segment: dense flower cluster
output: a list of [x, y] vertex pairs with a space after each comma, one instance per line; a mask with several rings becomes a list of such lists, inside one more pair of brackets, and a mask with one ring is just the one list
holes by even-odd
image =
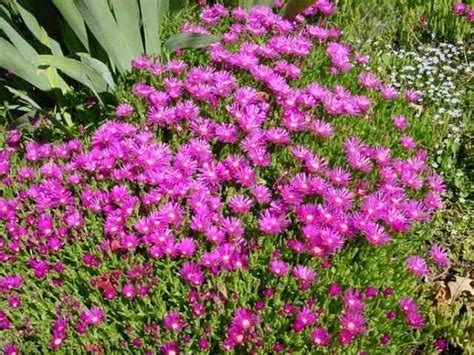
[[[354, 288], [349, 285], [318, 285], [318, 273], [331, 267], [332, 257], [357, 243], [381, 247], [411, 231], [417, 223], [428, 222], [432, 213], [442, 206], [443, 181], [427, 167], [427, 154], [407, 132], [399, 136], [399, 145], [370, 144], [355, 135], [344, 136], [337, 144], [343, 153], [337, 163], [319, 153], [317, 147], [339, 136], [334, 120], [362, 120], [369, 116], [376, 100], [420, 101], [420, 92], [409, 89], [401, 93], [368, 71], [358, 74], [359, 90], [355, 93], [341, 85], [331, 87], [318, 82], [301, 83], [303, 61], [321, 47], [331, 75], [348, 72], [369, 60], [340, 41], [341, 31], [323, 24], [336, 9], [330, 1], [320, 0], [304, 14], [310, 18], [324, 18], [321, 23], [306, 22], [302, 14], [293, 21], [284, 20], [266, 7], [255, 7], [249, 12], [239, 8], [229, 10], [220, 5], [203, 8], [199, 24], [185, 24], [182, 30], [208, 34], [225, 20], [230, 23], [219, 42], [208, 47], [209, 66], [193, 66], [177, 58], [165, 64], [139, 57], [132, 64], [143, 79], [132, 87], [133, 99], [116, 107], [116, 120], [105, 123], [94, 132], [90, 140], [73, 140], [58, 144], [23, 143], [18, 132], [10, 132], [0, 160], [4, 188], [16, 192], [0, 198], [0, 224], [5, 236], [0, 239], [0, 261], [22, 267], [21, 272], [0, 277], [1, 293], [13, 308], [19, 307], [25, 283], [48, 281], [58, 290], [74, 272], [69, 253], [80, 242], [89, 247], [72, 264], [94, 275], [82, 287], [95, 294], [84, 304], [74, 299], [75, 295], [65, 295], [51, 323], [49, 348], [58, 350], [69, 336], [88, 336], [104, 325], [119, 321], [121, 313], [113, 304], [129, 305], [156, 302], [172, 281], [155, 277], [162, 269], [173, 270], [186, 308], [164, 306], [140, 332], [164, 354], [177, 354], [194, 336], [198, 337], [195, 349], [231, 350], [239, 346], [253, 351], [267, 347], [276, 352], [293, 350], [283, 338], [269, 345], [263, 340], [265, 332], [272, 332], [272, 326], [262, 315], [269, 308], [286, 333], [305, 334], [305, 342], [314, 347], [327, 347], [336, 342], [348, 346], [371, 331], [365, 314], [373, 298], [393, 298], [393, 289], [376, 287]], [[240, 304], [236, 286], [222, 282], [230, 275], [267, 279], [262, 299], [257, 299]], [[414, 300], [404, 297], [399, 304], [409, 326], [420, 329], [425, 322]], [[414, 274], [422, 276], [430, 272], [424, 259], [414, 255], [405, 262]], [[393, 133], [409, 130], [410, 120], [400, 115], [393, 117]], [[446, 251], [439, 246], [431, 250], [431, 256], [440, 267], [448, 263]], [[0, 312], [0, 329], [9, 329], [16, 312]], [[334, 307], [325, 309], [316, 299], [322, 286]], [[133, 103], [146, 108], [145, 122], [139, 125], [131, 123], [139, 110]], [[127, 341], [135, 348], [145, 348], [143, 338], [128, 335]], [[221, 329], [209, 323], [213, 313], [222, 314]], [[380, 346], [391, 343], [389, 333], [379, 340]], [[304, 301], [292, 303], [291, 292], [299, 294]], [[396, 319], [397, 313], [390, 309], [386, 319]], [[35, 330], [26, 328], [25, 333], [33, 337]], [[130, 334], [138, 330], [127, 327], [124, 332]], [[264, 265], [254, 264], [257, 257]]]

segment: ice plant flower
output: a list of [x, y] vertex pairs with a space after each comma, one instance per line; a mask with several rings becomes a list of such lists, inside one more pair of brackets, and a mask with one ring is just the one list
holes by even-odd
[[425, 260], [422, 257], [418, 256], [411, 256], [407, 259], [406, 263], [407, 267], [412, 274], [416, 276], [424, 276], [428, 274], [429, 270]]
[[116, 116], [120, 118], [125, 117], [130, 117], [134, 110], [132, 105], [131, 107], [131, 105], [127, 103], [123, 103], [123, 104], [118, 105], [115, 112]]
[[[421, 100], [422, 93], [386, 83], [367, 67], [370, 59], [343, 42], [342, 30], [330, 23], [336, 8], [334, 1], [319, 0], [293, 19], [283, 19], [269, 6], [227, 9], [222, 4], [203, 5], [198, 22], [181, 24], [182, 33], [217, 35], [220, 40], [202, 49], [197, 57], [187, 49], [175, 51], [167, 63], [143, 56], [132, 60], [132, 77], [138, 81], [121, 92], [122, 102], [115, 109], [115, 117], [97, 126], [90, 136], [54, 143], [33, 141], [14, 130], [7, 134], [0, 155], [0, 261], [2, 265], [0, 292], [8, 308], [0, 311], [0, 326], [5, 345], [16, 341], [14, 329], [18, 330], [26, 351], [32, 338], [40, 352], [69, 349], [79, 336], [86, 352], [102, 352], [107, 348], [149, 353], [158, 346], [162, 354], [177, 355], [180, 351], [293, 352], [324, 351], [338, 352], [367, 333], [364, 344], [377, 346], [400, 343], [400, 334], [425, 323], [412, 294], [400, 300], [400, 312], [393, 310], [398, 284], [396, 263], [374, 261], [392, 240], [396, 251], [400, 241], [441, 207], [445, 184], [429, 167], [428, 147], [418, 140], [422, 120], [411, 126], [407, 109]], [[426, 262], [417, 256], [407, 259], [408, 270], [421, 277], [429, 272]], [[387, 325], [401, 330], [371, 337], [379, 319], [365, 320], [372, 314], [380, 314]], [[449, 259], [445, 250], [435, 245], [429, 255], [438, 266], [448, 266]], [[299, 340], [290, 344], [278, 332], [284, 328], [300, 334]], [[39, 297], [46, 317], [39, 319], [30, 303]], [[390, 126], [378, 129], [379, 120], [390, 120], [389, 107], [397, 107]], [[341, 73], [362, 69], [362, 74], [344, 74], [344, 86], [339, 80]], [[117, 331], [108, 338], [102, 338], [101, 328]], [[413, 290], [416, 280], [406, 280], [403, 289]], [[315, 77], [314, 62], [322, 71]], [[407, 97], [394, 103], [400, 93]], [[402, 315], [404, 322], [392, 321]]]
[[434, 245], [430, 250], [430, 256], [433, 261], [440, 267], [444, 267], [449, 265], [450, 261], [449, 262], [449, 257], [447, 249], [439, 245]]

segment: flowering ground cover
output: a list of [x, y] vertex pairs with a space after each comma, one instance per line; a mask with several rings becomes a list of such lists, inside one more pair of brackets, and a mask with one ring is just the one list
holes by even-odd
[[[85, 135], [53, 142], [33, 141], [16, 129], [5, 134], [0, 155], [0, 261], [0, 342], [6, 354], [59, 352], [122, 353], [305, 353], [382, 354], [412, 352], [435, 353], [466, 346], [472, 311], [463, 311], [456, 324], [445, 324], [423, 284], [436, 281], [454, 262], [443, 240], [431, 239], [431, 228], [441, 218], [447, 186], [432, 154], [449, 135], [435, 124], [445, 117], [446, 128], [464, 113], [455, 107], [442, 111], [447, 101], [461, 107], [464, 93], [447, 97], [450, 87], [445, 79], [432, 94], [423, 82], [406, 80], [405, 70], [389, 72], [377, 69], [378, 59], [350, 44], [335, 20], [337, 5], [321, 0], [290, 20], [278, 15], [279, 7], [227, 8], [220, 4], [203, 7], [179, 27], [182, 34], [216, 36], [217, 40], [202, 49], [176, 49], [165, 62], [144, 56], [132, 60], [133, 70], [120, 82], [116, 92], [118, 104], [106, 113], [110, 118]], [[458, 6], [453, 11], [471, 20], [469, 9]], [[473, 64], [466, 63], [452, 81], [467, 72]], [[395, 61], [403, 52], [392, 53]], [[428, 77], [434, 69], [425, 66]]]

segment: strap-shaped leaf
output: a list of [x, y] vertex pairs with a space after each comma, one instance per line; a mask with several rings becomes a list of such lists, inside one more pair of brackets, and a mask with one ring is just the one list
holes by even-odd
[[66, 75], [88, 87], [94, 92], [102, 92], [107, 91], [107, 83], [97, 72], [81, 62], [74, 59], [59, 56], [49, 55], [38, 55], [35, 59], [35, 63], [39, 66], [51, 66], [61, 71]]
[[25, 59], [15, 46], [3, 38], [0, 38], [0, 67], [1, 67], [7, 70], [11, 70], [13, 73], [31, 84], [41, 90], [46, 91], [51, 89], [47, 76], [43, 73], [37, 70], [35, 65]]
[[273, 8], [275, 3], [275, 0], [256, 0], [257, 5], [263, 5], [267, 6], [271, 8]]
[[163, 19], [169, 8], [169, 0], [140, 0], [140, 5], [145, 38], [145, 49], [147, 54], [152, 55], [159, 55], [161, 52], [161, 46], [159, 36]]
[[197, 33], [182, 33], [171, 36], [165, 43], [165, 47], [171, 52], [177, 49], [190, 48], [202, 48], [214, 43], [219, 42], [220, 38], [214, 35], [203, 34]]
[[92, 57], [87, 53], [77, 53], [81, 59], [82, 62], [90, 68], [99, 74], [102, 78], [109, 86], [111, 90], [115, 90], [115, 83], [112, 75], [107, 65], [97, 59]]
[[143, 44], [140, 31], [140, 12], [137, 0], [111, 0], [112, 5], [116, 21], [121, 31], [124, 38], [127, 42], [132, 50], [135, 56], [138, 56], [144, 53]]
[[239, 0], [238, 5], [239, 3], [239, 6], [249, 9], [255, 6], [259, 5], [263, 5], [273, 8], [275, 1], [276, 0]]
[[0, 18], [0, 29], [5, 33], [8, 38], [15, 46], [24, 58], [30, 58], [37, 55], [37, 51], [17, 32], [15, 28], [3, 18]]
[[25, 24], [33, 35], [44, 45], [49, 48], [54, 55], [62, 55], [61, 47], [58, 42], [51, 38], [49, 36], [45, 29], [41, 26], [33, 15], [25, 9], [19, 4], [17, 4], [18, 9], [19, 13], [23, 20]]
[[90, 30], [107, 53], [110, 59], [120, 72], [124, 72], [131, 68], [131, 61], [134, 57], [133, 52], [123, 37], [119, 28], [109, 7], [107, 0], [73, 0]]
[[31, 98], [25, 93], [17, 90], [8, 86], [5, 86], [5, 88], [9, 91], [15, 96], [19, 98], [30, 105], [34, 108], [38, 110], [42, 110], [39, 104], [38, 104]]
[[89, 45], [86, 26], [81, 14], [77, 8], [73, 0], [52, 0], [52, 1], [70, 27], [79, 39], [86, 49], [89, 49]]
[[284, 18], [292, 19], [302, 12], [307, 8], [315, 3], [315, 0], [287, 0], [284, 10], [283, 15]]

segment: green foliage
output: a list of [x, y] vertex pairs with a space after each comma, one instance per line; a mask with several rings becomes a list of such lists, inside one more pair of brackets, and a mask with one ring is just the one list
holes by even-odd
[[[168, 0], [152, 0], [142, 1], [134, 0], [112, 1], [111, 6], [107, 0], [55, 0], [53, 2], [65, 22], [78, 38], [90, 56], [85, 56], [78, 53], [70, 53], [81, 57], [81, 61], [65, 57], [61, 44], [49, 36], [45, 28], [41, 26], [35, 16], [17, 1], [10, 8], [2, 7], [2, 16], [0, 20], [0, 27], [7, 38], [1, 38], [0, 66], [12, 72], [41, 90], [48, 91], [59, 88], [63, 93], [72, 89], [59, 75], [57, 70], [74, 79], [97, 94], [104, 91], [113, 90], [115, 84], [111, 72], [123, 73], [130, 70], [132, 59], [144, 54], [157, 57], [161, 54], [159, 35], [163, 19], [168, 10]], [[13, 24], [15, 15], [12, 10], [16, 10], [29, 31], [42, 45], [41, 50], [37, 50], [27, 39], [27, 35]], [[96, 46], [90, 43], [96, 41], [105, 50], [106, 56], [105, 63], [94, 57], [94, 53], [88, 50]], [[144, 34], [142, 40], [142, 29]]]
[[173, 52], [177, 49], [190, 48], [200, 48], [205, 47], [211, 44], [219, 41], [219, 37], [212, 35], [203, 34], [195, 33], [183, 33], [171, 36], [165, 43], [165, 47], [171, 52]]
[[314, 4], [316, 0], [288, 0], [285, 5], [283, 15], [283, 17], [291, 19], [293, 18], [303, 11], [308, 7]]

